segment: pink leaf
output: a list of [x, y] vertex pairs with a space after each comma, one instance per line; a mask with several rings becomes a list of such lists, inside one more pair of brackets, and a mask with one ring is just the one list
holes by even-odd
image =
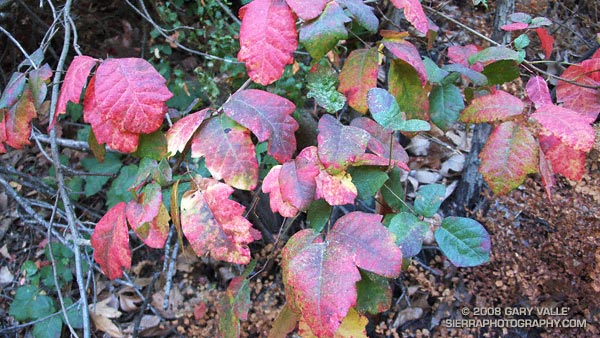
[[286, 297], [292, 309], [301, 313], [303, 319], [316, 336], [333, 336], [351, 307], [355, 306], [357, 297], [356, 283], [361, 277], [357, 267], [393, 278], [400, 274], [402, 255], [400, 250], [394, 243], [393, 237], [381, 223], [381, 216], [357, 212], [352, 212], [338, 219], [325, 241], [321, 241], [317, 233], [310, 229], [300, 231], [289, 240], [282, 253], [282, 264], [284, 284], [286, 285]]
[[282, 165], [277, 165], [272, 168], [263, 180], [262, 189], [264, 193], [269, 193], [269, 199], [271, 210], [274, 212], [278, 212], [281, 216], [286, 217], [295, 217], [299, 212], [298, 208], [295, 207], [288, 202], [284, 201], [284, 200], [281, 194], [281, 187], [280, 183], [281, 171]]
[[538, 154], [538, 144], [529, 129], [511, 121], [508, 121], [501, 124], [494, 129], [487, 141], [480, 154], [481, 162], [479, 170], [490, 187], [495, 194], [505, 194], [517, 187], [523, 182], [528, 174], [537, 172]]
[[472, 65], [469, 64], [468, 59], [471, 55], [477, 54], [479, 51], [479, 47], [473, 44], [462, 46], [450, 46], [448, 49], [448, 57], [451, 63], [461, 64], [462, 65], [470, 68], [475, 71], [479, 72], [483, 71], [483, 64], [479, 61]]
[[6, 142], [6, 131], [5, 126], [6, 114], [4, 113], [5, 109], [0, 109], [0, 154], [5, 153], [6, 153], [6, 149], [3, 143]]
[[405, 150], [393, 136], [393, 130], [386, 129], [371, 119], [363, 117], [352, 119], [352, 121], [349, 125], [360, 128], [368, 132], [371, 137], [366, 148], [375, 154], [384, 158], [390, 158], [394, 160], [406, 163], [410, 160]]
[[209, 117], [212, 111], [210, 108], [206, 108], [200, 111], [190, 114], [179, 120], [166, 132], [167, 148], [171, 156], [175, 155], [178, 152], [183, 153], [186, 145], [205, 119]]
[[351, 176], [345, 172], [338, 173], [333, 175], [322, 169], [315, 178], [316, 182], [315, 200], [323, 198], [329, 205], [337, 205], [352, 204], [357, 196], [357, 188], [352, 182]]
[[423, 86], [427, 83], [427, 75], [424, 63], [416, 47], [411, 42], [404, 40], [405, 34], [391, 31], [381, 31], [381, 35], [385, 38], [382, 41], [385, 47], [396, 57], [404, 61], [413, 67], [417, 72]]
[[520, 22], [515, 22], [513, 23], [501, 26], [501, 29], [505, 31], [511, 31], [522, 30], [527, 29], [529, 25], [528, 23]]
[[295, 105], [290, 101], [275, 94], [260, 90], [250, 89], [235, 93], [223, 106], [224, 113], [241, 125], [251, 130], [257, 137], [260, 142], [269, 139], [268, 151], [275, 159], [281, 163], [285, 162], [291, 158], [296, 149], [296, 141], [294, 133], [299, 128], [298, 124], [291, 115], [295, 109]]
[[255, 82], [263, 85], [267, 85], [279, 79], [283, 73], [285, 66], [293, 63], [293, 53], [297, 47], [297, 35], [294, 15], [284, 0], [255, 0], [240, 9], [240, 16], [242, 20], [240, 31], [240, 50], [238, 54], [238, 60], [246, 63], [246, 68], [251, 79]]
[[55, 123], [58, 115], [66, 113], [66, 109], [68, 101], [78, 104], [80, 103], [80, 98], [83, 90], [86, 84], [91, 71], [95, 66], [100, 61], [88, 56], [81, 55], [74, 58], [69, 67], [64, 78], [56, 109], [55, 118], [51, 123], [49, 127], [50, 129]]
[[545, 155], [546, 160], [551, 164], [552, 171], [562, 175], [572, 180], [577, 181], [581, 180], [585, 172], [586, 156], [585, 152], [576, 150], [560, 141], [560, 139], [554, 136], [550, 136], [540, 135], [539, 138], [540, 147]]
[[546, 60], [550, 59], [550, 57], [552, 53], [554, 41], [554, 38], [549, 34], [545, 28], [540, 27], [535, 30], [540, 40], [542, 49], [544, 51], [545, 57]]
[[288, 4], [295, 13], [302, 19], [306, 21], [313, 19], [319, 16], [323, 11], [325, 7], [329, 0], [286, 0]]
[[367, 99], [366, 101], [368, 91], [377, 86], [377, 78], [379, 67], [378, 52], [375, 47], [370, 49], [361, 49], [353, 50], [345, 61], [339, 76], [339, 82], [338, 91], [342, 93], [346, 96], [349, 106], [361, 113], [364, 114], [368, 111]]
[[428, 20], [423, 10], [421, 3], [417, 0], [392, 0], [392, 4], [399, 9], [404, 9], [404, 14], [407, 20], [419, 31], [424, 34], [428, 33], [429, 25]]
[[365, 152], [370, 136], [367, 132], [359, 128], [343, 125], [330, 115], [325, 115], [321, 117], [318, 125], [319, 133], [317, 138], [319, 159], [325, 168], [332, 173], [338, 173], [346, 169], [355, 159], [359, 155]]
[[536, 113], [532, 114], [531, 118], [535, 120], [542, 125], [546, 132], [559, 138], [562, 142], [576, 150], [587, 152], [593, 147], [595, 138], [595, 132], [591, 125], [593, 121], [582, 115], [568, 109], [550, 104], [546, 104], [537, 109]]
[[473, 99], [470, 105], [464, 109], [461, 115], [461, 121], [468, 123], [479, 123], [501, 121], [505, 121], [519, 115], [523, 114], [524, 104], [520, 99], [503, 91], [497, 91], [493, 93]]
[[540, 146], [543, 151], [539, 151], [539, 165], [540, 173], [545, 190], [547, 194], [549, 200], [552, 201], [552, 189], [555, 185], [556, 181], [555, 182], [554, 172], [552, 167], [552, 163], [548, 160], [544, 153], [544, 148], [540, 140]]
[[138, 134], [143, 133], [152, 133], [160, 127], [167, 109], [166, 102], [173, 96], [165, 85], [166, 81], [154, 68], [149, 62], [139, 58], [125, 58], [121, 59], [108, 59], [101, 63], [96, 72], [96, 79], [94, 91], [95, 99], [95, 108], [118, 126], [121, 131]]
[[123, 274], [123, 268], [127, 269], [131, 269], [131, 253], [129, 247], [129, 241], [128, 228], [126, 220], [126, 203], [120, 202], [107, 212], [100, 220], [97, 224], [91, 237], [91, 244], [94, 249], [94, 258], [109, 279], [120, 278]]
[[[563, 107], [570, 109], [587, 116], [592, 120], [596, 119], [600, 113], [600, 89], [583, 87], [571, 83], [559, 80], [556, 89], [556, 93], [558, 102], [563, 102]], [[600, 86], [600, 81], [595, 81], [587, 72], [584, 67], [577, 65], [572, 65], [560, 76], [575, 82], [589, 86], [595, 87]]]
[[299, 210], [306, 210], [311, 202], [314, 200], [316, 185], [315, 179], [319, 172], [318, 159], [316, 151], [310, 151], [311, 148], [305, 148], [294, 161], [287, 162], [282, 167], [279, 182], [283, 199]]
[[254, 145], [251, 139], [249, 130], [241, 126], [223, 114], [209, 119], [192, 140], [191, 153], [193, 157], [200, 157], [204, 156], [206, 160], [206, 166], [216, 180], [224, 179], [226, 183], [236, 188], [246, 190], [251, 190], [255, 188], [258, 180], [258, 164]]
[[552, 104], [552, 100], [551, 98], [549, 89], [546, 82], [541, 76], [535, 76], [530, 78], [526, 86], [527, 95], [535, 105], [537, 109], [538, 108], [543, 105], [548, 104]]
[[586, 74], [588, 76], [594, 80], [595, 81], [600, 82], [600, 58], [593, 58], [585, 60], [581, 63], [583, 70]]
[[144, 192], [138, 196], [137, 200], [133, 200], [128, 203], [126, 209], [126, 215], [128, 223], [141, 240], [150, 247], [155, 248], [160, 248], [164, 247], [168, 234], [168, 214], [162, 202], [162, 195], [160, 185], [156, 183], [150, 183], [144, 188]]
[[255, 240], [251, 232], [252, 226], [242, 215], [245, 208], [229, 198], [234, 189], [213, 179], [207, 179], [199, 177], [196, 181], [198, 185], [198, 190], [190, 190], [185, 193], [181, 202], [181, 219], [182, 231], [197, 255], [201, 256], [206, 254], [217, 260], [225, 261], [237, 264], [246, 264], [250, 262], [250, 251], [247, 244]]

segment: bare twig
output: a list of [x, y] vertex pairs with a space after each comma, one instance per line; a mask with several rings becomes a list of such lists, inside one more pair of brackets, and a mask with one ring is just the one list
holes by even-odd
[[179, 241], [175, 240], [174, 246], [170, 261], [168, 266], [166, 279], [164, 300], [163, 301], [163, 310], [166, 310], [169, 304], [170, 294], [173, 282], [173, 276], [175, 272], [175, 268], [179, 246]]
[[227, 15], [239, 25], [241, 26], [241, 22], [231, 11], [228, 7], [219, 0], [216, 0], [217, 4], [224, 10]]
[[139, 327], [146, 308], [148, 307], [149, 301], [151, 297], [150, 297], [155, 284], [162, 272], [155, 272], [150, 283], [147, 288], [146, 295], [143, 302], [142, 306], [140, 308], [139, 315], [136, 317], [133, 330], [132, 337], [135, 338], [138, 336], [139, 332]]
[[[87, 142], [71, 140], [69, 139], [56, 138], [56, 142], [59, 146], [73, 149], [83, 151], [89, 151], [90, 148]], [[43, 134], [34, 128], [32, 132], [32, 136], [42, 142], [47, 144], [51, 143], [50, 137]]]
[[37, 65], [31, 57], [29, 53], [27, 53], [20, 43], [10, 33], [1, 26], [0, 27], [0, 32], [4, 33], [13, 43], [21, 52], [25, 57], [31, 64], [34, 69], [38, 69]]

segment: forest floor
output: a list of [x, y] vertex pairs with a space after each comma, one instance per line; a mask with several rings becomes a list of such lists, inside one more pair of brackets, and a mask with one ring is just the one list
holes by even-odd
[[[593, 337], [600, 334], [600, 152], [594, 149], [589, 157], [583, 181], [575, 183], [559, 177], [550, 200], [537, 177], [532, 175], [521, 187], [506, 196], [488, 196], [484, 207], [473, 215], [491, 234], [492, 252], [490, 263], [473, 268], [454, 268], [432, 245], [426, 246], [395, 283], [391, 310], [370, 318], [368, 329], [370, 337], [428, 337], [432, 336], [517, 337]], [[196, 257], [189, 248], [182, 249], [178, 257], [167, 309], [163, 310], [165, 279], [152, 280], [154, 273], [162, 269], [164, 258], [162, 251], [136, 246], [133, 251], [134, 262], [127, 281], [114, 283], [97, 273], [89, 297], [96, 302], [93, 318], [97, 337], [131, 335], [145, 297], [155, 311], [144, 311], [140, 326], [142, 336], [212, 337], [216, 335], [218, 319], [216, 304], [223, 295], [228, 282], [240, 272], [238, 267]], [[14, 202], [0, 189], [0, 331], [9, 337], [24, 336], [27, 328], [18, 331], [4, 330], [16, 324], [7, 314], [15, 290], [24, 280], [20, 268], [25, 260], [30, 259], [40, 265], [49, 264], [42, 257], [47, 238], [24, 222]], [[242, 321], [241, 337], [266, 337], [274, 320], [286, 301], [278, 263], [282, 243], [253, 246], [259, 272], [250, 280], [252, 305], [246, 321]], [[519, 3], [517, 10], [549, 17], [561, 27], [555, 30], [557, 55], [575, 59], [589, 49], [586, 44], [599, 31], [598, 4], [566, 1], [550, 6], [549, 2], [532, 0]], [[456, 1], [448, 3], [447, 13], [466, 22], [488, 36], [492, 13], [474, 9], [470, 2]], [[36, 147], [0, 156], [0, 161], [28, 173], [42, 158]], [[509, 319], [546, 320], [528, 327], [510, 327]], [[15, 183], [13, 188], [32, 198], [39, 196], [33, 189]], [[427, 164], [418, 164], [430, 170], [439, 170], [440, 163], [429, 158]], [[115, 15], [103, 23], [120, 27], [121, 17]], [[495, 326], [463, 321], [468, 320], [495, 320]], [[440, 26], [451, 33], [461, 31], [458, 27]], [[457, 33], [456, 41], [470, 41], [463, 33]], [[514, 314], [518, 309], [532, 309], [530, 314]], [[573, 327], [553, 327], [549, 320], [558, 320], [560, 325]], [[135, 27], [135, 16], [129, 13], [127, 19]]]

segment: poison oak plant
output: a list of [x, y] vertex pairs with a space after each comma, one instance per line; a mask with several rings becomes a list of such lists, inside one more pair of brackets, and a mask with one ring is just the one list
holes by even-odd
[[[95, 260], [109, 279], [119, 278], [132, 263], [128, 232], [131, 228], [144, 243], [153, 248], [164, 247], [171, 223], [198, 255], [238, 264], [250, 264], [253, 257], [248, 245], [262, 236], [244, 216], [244, 206], [230, 198], [235, 189], [252, 191], [259, 186], [269, 197], [272, 211], [291, 218], [307, 211], [310, 227], [293, 234], [282, 251], [282, 271], [287, 302], [273, 328], [272, 337], [284, 336], [298, 325], [303, 336], [365, 336], [366, 314], [385, 311], [391, 303], [391, 289], [388, 279], [399, 277], [403, 260], [418, 254], [430, 225], [423, 220], [435, 215], [447, 193], [444, 185], [434, 184], [419, 187], [413, 202], [407, 201], [401, 180], [402, 172], [409, 171], [407, 154], [398, 141], [398, 132], [410, 136], [430, 129], [432, 124], [445, 131], [457, 123], [493, 123], [494, 129], [482, 152], [480, 170], [493, 192], [503, 195], [521, 184], [527, 175], [539, 173], [550, 197], [555, 172], [577, 181], [582, 177], [586, 154], [595, 143], [591, 124], [599, 114], [600, 55], [568, 68], [557, 85], [557, 102], [553, 102], [544, 78], [532, 75], [526, 86], [527, 99], [523, 100], [494, 86], [517, 79], [524, 60], [529, 31], [535, 31], [548, 58], [552, 51], [552, 40], [545, 29], [549, 20], [516, 13], [505, 31], [523, 31], [509, 46], [453, 46], [448, 49], [447, 64], [441, 65], [421, 56], [406, 32], [378, 30], [379, 22], [371, 7], [359, 0], [254, 0], [241, 9], [240, 50], [237, 58], [245, 63], [250, 80], [266, 87], [279, 79], [301, 44], [314, 60], [308, 79], [309, 95], [328, 112], [319, 117], [316, 145], [297, 150], [295, 133], [300, 126], [292, 116], [296, 108], [292, 101], [263, 89], [239, 89], [221, 107], [207, 107], [183, 117], [163, 132], [166, 103], [172, 96], [158, 72], [145, 60], [134, 58], [100, 60], [78, 55], [69, 66], [61, 91], [56, 112], [64, 114], [70, 102], [83, 104], [84, 121], [91, 125], [89, 140], [98, 162], [117, 163], [95, 170], [121, 173], [114, 183], [130, 193], [114, 197], [111, 208], [97, 224], [91, 237]], [[28, 143], [31, 121], [45, 94], [45, 83], [52, 73], [47, 67], [26, 73], [15, 73], [0, 100], [0, 141], [17, 149]], [[474, 219], [447, 216], [433, 231], [441, 251], [457, 266], [475, 266], [489, 261], [490, 239], [485, 229]], [[228, 337], [239, 336], [239, 319], [245, 319], [250, 305], [248, 280], [251, 268], [233, 281], [219, 305], [221, 334]], [[427, 19], [418, 0], [392, 0], [416, 30], [433, 43], [437, 28]], [[360, 211], [350, 212], [329, 224], [332, 207], [374, 198], [387, 210], [385, 215]], [[173, 175], [171, 165], [187, 155], [205, 160], [205, 175], [187, 174], [188, 183]], [[348, 36], [350, 24], [382, 39], [342, 54], [337, 47]], [[268, 143], [266, 152], [278, 162], [260, 183], [256, 141]], [[114, 153], [105, 154], [105, 146], [122, 153], [134, 153], [143, 160], [137, 165], [122, 166]], [[345, 105], [363, 115], [349, 121], [334, 117]], [[324, 57], [332, 51], [344, 60], [339, 73]], [[377, 87], [384, 59], [389, 63], [385, 88]], [[93, 192], [106, 183], [93, 181]]]

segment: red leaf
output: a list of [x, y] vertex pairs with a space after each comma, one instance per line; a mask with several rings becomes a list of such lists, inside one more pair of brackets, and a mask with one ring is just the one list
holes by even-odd
[[262, 187], [263, 193], [269, 193], [269, 197], [270, 207], [273, 212], [278, 212], [281, 216], [286, 217], [295, 217], [299, 212], [298, 208], [295, 207], [288, 202], [284, 201], [284, 200], [281, 194], [281, 184], [280, 186], [281, 171], [282, 165], [277, 165], [273, 167], [265, 177], [263, 181]]
[[540, 40], [542, 49], [543, 50], [545, 55], [545, 59], [548, 60], [550, 57], [552, 53], [554, 41], [554, 38], [549, 34], [545, 28], [540, 27], [535, 30]]
[[91, 71], [98, 62], [98, 60], [91, 57], [81, 55], [83, 56], [76, 56], [71, 63], [66, 73], [58, 100], [55, 117], [49, 126], [49, 129], [52, 128], [60, 114], [65, 114], [66, 112], [67, 103], [70, 101], [79, 105], [82, 92], [86, 84]]
[[515, 22], [513, 23], [501, 26], [501, 29], [505, 31], [511, 31], [522, 30], [528, 28], [529, 24], [524, 22]]
[[238, 54], [238, 60], [246, 63], [246, 68], [251, 79], [255, 82], [263, 85], [267, 85], [279, 79], [283, 73], [285, 66], [293, 63], [293, 53], [297, 47], [296, 18], [284, 0], [255, 0], [240, 9], [240, 16], [242, 20], [240, 31], [240, 50]]
[[585, 116], [568, 109], [551, 104], [547, 104], [540, 107], [531, 117], [543, 126], [547, 134], [553, 135], [559, 138], [562, 142], [576, 150], [587, 152], [593, 147], [595, 138], [595, 132], [591, 125], [593, 121]]
[[344, 64], [340, 73], [339, 78], [340, 82], [337, 90], [346, 96], [349, 105], [360, 113], [365, 114], [368, 110], [368, 106], [366, 101], [368, 90], [377, 86], [377, 78], [379, 66], [378, 56], [378, 52], [376, 48], [369, 49], [358, 49], [351, 52]]
[[[600, 113], [600, 90], [592, 88], [583, 87], [563, 81], [559, 80], [556, 89], [556, 93], [558, 102], [563, 102], [563, 107], [570, 109], [587, 116], [592, 120], [596, 119]], [[564, 78], [582, 84], [590, 86], [600, 86], [600, 81], [595, 81], [592, 77], [588, 75], [584, 67], [577, 65], [572, 65], [560, 76]]]
[[600, 58], [590, 58], [592, 59], [585, 60], [580, 64], [583, 68], [584, 72], [586, 72], [586, 75], [593, 79], [595, 81], [599, 82], [600, 80]]
[[546, 82], [541, 76], [535, 76], [530, 78], [526, 86], [527, 95], [535, 105], [537, 109], [538, 108], [543, 105], [548, 104], [552, 104], [552, 100], [551, 98], [549, 89]]
[[483, 65], [480, 61], [472, 65], [469, 64], [468, 59], [471, 55], [477, 54], [479, 51], [479, 47], [473, 44], [462, 46], [450, 46], [448, 49], [448, 57], [451, 63], [460, 64], [478, 72], [483, 71]]
[[316, 182], [315, 200], [323, 198], [329, 205], [337, 205], [352, 204], [357, 196], [357, 188], [352, 182], [351, 176], [345, 172], [341, 172], [333, 175], [322, 169], [315, 178]]
[[139, 138], [139, 134], [123, 131], [122, 132], [116, 123], [109, 119], [97, 109], [95, 90], [95, 76], [90, 81], [87, 88], [84, 100], [84, 121], [90, 124], [96, 137], [97, 142], [100, 144], [106, 143], [110, 148], [126, 153], [132, 153], [137, 149]]
[[586, 157], [585, 152], [576, 150], [563, 143], [556, 136], [550, 136], [540, 135], [539, 140], [540, 146], [548, 162], [550, 162], [553, 172], [560, 174], [572, 180], [577, 181], [581, 180], [585, 171]]
[[326, 5], [329, 0], [286, 0], [289, 6], [302, 20], [307, 21], [313, 19], [319, 16], [323, 11]]
[[428, 33], [429, 25], [428, 20], [423, 10], [421, 3], [417, 0], [392, 0], [392, 4], [399, 9], [404, 9], [404, 14], [407, 20], [419, 31], [424, 34]]
[[246, 190], [251, 190], [255, 188], [258, 180], [258, 164], [254, 145], [251, 139], [249, 130], [239, 125], [224, 114], [219, 116], [209, 119], [192, 140], [192, 157], [199, 157], [204, 156], [206, 160], [206, 166], [214, 178], [218, 180], [223, 179], [228, 184], [236, 188]]
[[[363, 117], [352, 119], [351, 125], [362, 129], [368, 132], [371, 136], [367, 145], [367, 149], [379, 156], [388, 159], [390, 158], [405, 163], [407, 163], [409, 159], [408, 155], [405, 150], [393, 136], [393, 130], [386, 129], [371, 119]], [[391, 149], [391, 155], [390, 152], [390, 147]]]
[[91, 243], [94, 250], [94, 258], [109, 279], [120, 278], [123, 274], [123, 268], [127, 269], [131, 269], [131, 253], [129, 247], [129, 242], [128, 229], [126, 219], [126, 203], [120, 202], [107, 212], [100, 220], [97, 224], [91, 237]]
[[281, 163], [285, 162], [291, 158], [296, 149], [296, 141], [294, 133], [299, 128], [298, 124], [291, 115], [295, 109], [295, 105], [290, 101], [275, 94], [260, 90], [250, 89], [235, 93], [223, 106], [224, 113], [241, 125], [251, 130], [257, 137], [260, 142], [269, 139], [268, 153]]
[[411, 65], [417, 72], [423, 86], [427, 83], [427, 75], [424, 63], [416, 47], [408, 41], [404, 40], [405, 34], [391, 31], [381, 31], [381, 35], [385, 38], [382, 41], [385, 47], [396, 57]]
[[528, 174], [537, 172], [538, 154], [538, 144], [529, 129], [510, 121], [501, 124], [494, 129], [487, 141], [480, 154], [481, 162], [479, 170], [490, 187], [495, 194], [505, 194], [517, 187], [522, 183]]
[[325, 168], [332, 173], [338, 173], [346, 169], [355, 159], [359, 155], [365, 152], [370, 136], [367, 132], [359, 128], [343, 125], [330, 115], [325, 115], [321, 117], [318, 125], [319, 133], [317, 138], [319, 159]]
[[6, 149], [3, 143], [6, 141], [6, 134], [5, 123], [6, 115], [5, 113], [6, 109], [0, 109], [0, 154], [2, 153], [6, 153]]
[[190, 114], [179, 120], [166, 132], [167, 146], [168, 151], [172, 157], [178, 152], [183, 153], [186, 145], [205, 119], [209, 117], [212, 112], [211, 108], [206, 108], [200, 111]]
[[547, 194], [549, 200], [552, 201], [552, 195], [551, 193], [552, 189], [555, 185], [555, 181], [554, 172], [552, 167], [552, 163], [548, 160], [544, 153], [544, 148], [540, 140], [540, 144], [542, 151], [539, 151], [539, 165], [540, 173], [545, 190]]
[[150, 183], [144, 188], [144, 192], [138, 196], [137, 200], [133, 200], [128, 203], [126, 209], [126, 215], [128, 223], [141, 240], [150, 247], [155, 248], [160, 248], [164, 247], [168, 234], [168, 214], [162, 202], [162, 195], [160, 185], [156, 183]]
[[356, 283], [361, 277], [357, 267], [393, 278], [400, 274], [402, 258], [400, 249], [395, 245], [393, 237], [381, 223], [381, 216], [359, 212], [352, 212], [339, 219], [332, 228], [325, 241], [321, 241], [319, 234], [310, 229], [300, 231], [289, 240], [282, 253], [282, 264], [284, 284], [286, 285], [286, 297], [292, 309], [301, 313], [303, 319], [316, 336], [333, 336], [351, 307], [356, 304], [357, 294]]
[[473, 99], [470, 105], [464, 109], [461, 115], [461, 120], [466, 123], [480, 123], [500, 121], [505, 121], [522, 114], [524, 107], [524, 103], [518, 98], [503, 91], [497, 91], [493, 93]]
[[143, 133], [151, 133], [159, 129], [163, 121], [164, 116], [167, 110], [166, 101], [173, 96], [165, 85], [166, 81], [154, 68], [149, 62], [139, 58], [125, 58], [121, 59], [108, 59], [101, 63], [96, 72], [96, 79], [94, 91], [95, 99], [95, 109], [101, 112], [107, 120], [112, 120], [114, 124], [118, 126], [121, 131], [138, 134]]
[[32, 127], [31, 124], [31, 120], [36, 117], [36, 110], [31, 95], [31, 91], [28, 89], [25, 90], [16, 103], [5, 112], [5, 123], [3, 127], [5, 128], [5, 143], [16, 149], [20, 149], [24, 146], [30, 144], [29, 139]]
[[200, 256], [206, 254], [217, 260], [225, 261], [237, 264], [246, 264], [250, 262], [250, 251], [247, 244], [254, 241], [251, 225], [242, 215], [245, 207], [229, 198], [234, 189], [213, 179], [200, 178], [196, 180], [198, 184], [198, 190], [190, 190], [185, 193], [181, 202], [181, 220], [182, 230], [196, 254]]

